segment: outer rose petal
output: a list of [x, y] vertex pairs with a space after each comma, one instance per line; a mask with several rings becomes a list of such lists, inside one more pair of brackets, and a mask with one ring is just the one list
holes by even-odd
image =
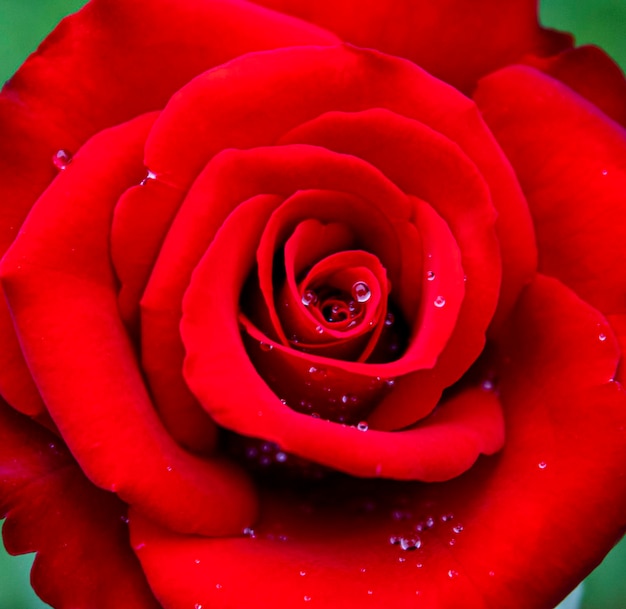
[[537, 19], [537, 0], [476, 0], [469, 2], [462, 0], [390, 0], [383, 2], [376, 0], [339, 0], [331, 2], [300, 0], [253, 0], [258, 3], [302, 18], [337, 33], [342, 39], [362, 47], [375, 48], [390, 54], [407, 57], [436, 76], [464, 90], [469, 90], [478, 77], [513, 62], [526, 53], [542, 55], [550, 54], [570, 45], [570, 38], [566, 35], [540, 28]]
[[141, 175], [141, 155], [146, 135], [155, 118], [153, 113], [98, 134], [78, 152], [72, 163], [44, 193], [29, 216], [19, 236], [1, 262], [2, 280], [25, 354], [52, 417], [83, 470], [98, 486], [115, 491], [131, 504], [137, 502], [157, 519], [184, 530], [210, 534], [241, 530], [255, 515], [256, 499], [245, 475], [230, 464], [214, 460], [202, 460], [182, 450], [164, 430], [147, 395], [133, 349], [118, 316], [115, 282], [110, 269], [108, 239], [112, 210], [120, 194]]
[[[10, 244], [35, 200], [57, 173], [50, 159], [60, 149], [75, 151], [91, 134], [147, 111], [160, 108], [179, 87], [199, 73], [249, 51], [302, 44], [336, 44], [337, 38], [319, 28], [239, 0], [191, 0], [184, 2], [173, 0], [95, 0], [76, 14], [65, 19], [6, 85], [0, 97], [0, 199], [12, 203], [3, 206], [0, 227], [0, 254]], [[3, 302], [0, 303], [0, 390], [12, 405], [29, 414], [42, 413], [43, 406], [28, 373]]]
[[[195, 605], [216, 609], [245, 606], [253, 589], [257, 608], [309, 606], [354, 609], [417, 605], [426, 609], [551, 608], [596, 565], [626, 527], [626, 490], [623, 467], [626, 457], [626, 398], [620, 384], [611, 381], [619, 354], [612, 336], [599, 341], [598, 331], [609, 332], [605, 319], [556, 280], [539, 276], [523, 295], [511, 319], [508, 336], [500, 345], [500, 356], [492, 360], [501, 378], [500, 388], [507, 419], [507, 443], [499, 456], [481, 461], [467, 475], [442, 485], [399, 484], [343, 478], [307, 488], [265, 491], [260, 519], [250, 537], [210, 539], [178, 535], [152, 524], [136, 513], [131, 516], [131, 535], [150, 584], [166, 609], [186, 609]], [[390, 536], [399, 536], [415, 545], [419, 535], [421, 546], [410, 552], [389, 543]]]
[[615, 321], [615, 328], [624, 340], [626, 305], [626, 224], [623, 220], [626, 191], [626, 131], [567, 87], [532, 68], [519, 66], [505, 69], [487, 77], [480, 83], [475, 97], [487, 121], [516, 170], [525, 193], [535, 222], [542, 271], [558, 278], [571, 287], [587, 301]]
[[8, 550], [14, 554], [38, 551], [32, 573], [32, 585], [43, 600], [59, 609], [86, 607], [93, 609], [118, 609], [123, 606], [138, 609], [156, 609], [158, 605], [147, 585], [140, 567], [130, 548], [126, 521], [126, 506], [112, 494], [98, 490], [85, 477], [59, 439], [26, 418], [20, 416], [4, 403], [0, 403], [0, 493], [3, 499], [0, 505], [0, 517], [8, 516], [3, 528], [3, 537]]

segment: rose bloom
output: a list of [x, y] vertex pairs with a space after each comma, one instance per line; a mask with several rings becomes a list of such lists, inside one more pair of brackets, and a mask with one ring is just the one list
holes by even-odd
[[2, 286], [0, 373], [0, 495], [6, 546], [11, 553], [37, 552], [31, 582], [42, 599], [60, 609], [324, 608], [537, 609], [554, 607], [620, 539], [626, 524], [626, 405], [620, 364], [626, 329], [625, 82], [617, 66], [597, 47], [574, 48], [571, 36], [539, 28], [534, 1], [393, 0], [389, 2], [276, 0], [95, 0], [60, 25], [5, 86], [0, 99]]

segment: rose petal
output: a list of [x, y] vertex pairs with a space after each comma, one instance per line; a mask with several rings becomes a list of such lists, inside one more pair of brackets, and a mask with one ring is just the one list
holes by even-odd
[[[12, 202], [3, 208], [3, 221], [0, 226], [0, 253], [4, 253], [36, 199], [57, 173], [51, 159], [61, 148], [73, 152], [90, 136], [102, 129], [163, 105], [178, 88], [203, 71], [249, 51], [302, 44], [335, 44], [337, 38], [313, 25], [236, 0], [194, 0], [182, 3], [171, 0], [139, 0], [129, 3], [124, 1], [96, 0], [62, 22], [3, 89], [0, 99], [0, 200]], [[15, 407], [28, 414], [42, 413], [44, 409], [24, 361], [4, 302], [0, 302], [0, 392]], [[183, 42], [178, 35], [179, 31], [185, 33]]]
[[88, 607], [96, 609], [115, 608], [129, 604], [138, 609], [155, 609], [158, 605], [147, 585], [139, 564], [130, 548], [126, 519], [126, 506], [113, 495], [96, 489], [84, 476], [58, 438], [1, 403], [0, 408], [0, 489], [3, 500], [0, 506], [0, 517], [8, 517], [3, 527], [4, 542], [12, 554], [37, 551], [31, 577], [33, 588], [43, 600], [57, 608]]
[[626, 97], [626, 79], [618, 64], [600, 48], [589, 45], [570, 49], [550, 57], [529, 57], [525, 59], [525, 63], [538, 68], [567, 85], [594, 104], [614, 120], [626, 127], [626, 105], [623, 101]]
[[626, 244], [626, 224], [615, 220], [622, 216], [626, 189], [626, 131], [566, 86], [530, 67], [517, 66], [503, 70], [484, 79], [477, 90], [476, 99], [487, 121], [516, 170], [527, 197], [536, 226], [542, 272], [557, 277], [605, 314], [626, 314], [626, 267], [623, 263]]
[[526, 53], [549, 54], [571, 45], [571, 38], [566, 35], [539, 27], [537, 16], [537, 4], [531, 0], [514, 0], [503, 4], [497, 0], [480, 0], [469, 4], [461, 0], [391, 0], [384, 3], [343, 0], [336, 2], [304, 2], [300, 0], [254, 0], [259, 4], [297, 16], [335, 32], [344, 40], [365, 48], [375, 48], [390, 54], [407, 57], [436, 76], [462, 89], [469, 90], [477, 78], [515, 60]]
[[75, 157], [71, 165], [42, 196], [1, 265], [3, 284], [29, 364], [55, 423], [88, 477], [103, 489], [116, 490], [125, 501], [142, 505], [153, 517], [188, 531], [211, 532], [242, 529], [254, 515], [256, 498], [245, 477], [235, 469], [218, 461], [200, 460], [180, 449], [164, 431], [150, 403], [133, 351], [117, 313], [115, 286], [109, 262], [108, 235], [113, 208], [118, 197], [141, 173], [141, 154], [147, 133], [154, 120], [154, 115], [144, 115], [129, 123], [97, 134]]
[[[461, 435], [469, 434], [475, 441], [457, 443], [458, 451], [450, 454], [450, 429], [439, 435], [435, 423], [426, 422], [424, 428], [397, 434], [372, 431], [367, 438], [360, 430], [300, 414], [288, 408], [258, 375], [244, 348], [240, 333], [237, 314], [240, 291], [254, 261], [253, 248], [241, 250], [237, 259], [225, 255], [235, 238], [241, 243], [256, 243], [277, 204], [276, 197], [260, 195], [239, 205], [224, 224], [196, 269], [184, 301], [184, 313], [181, 323], [181, 334], [187, 350], [184, 370], [187, 383], [201, 403], [220, 425], [244, 435], [264, 438], [299, 456], [360, 476], [386, 475], [392, 478], [438, 480], [457, 475], [469, 467], [480, 452], [492, 452], [499, 448], [501, 439], [498, 409], [483, 401], [475, 407], [480, 414], [478, 425], [473, 420], [457, 422]], [[376, 375], [377, 366], [342, 361], [342, 367], [366, 366]], [[441, 455], [441, 450], [447, 457], [425, 461], [424, 453]], [[222, 260], [220, 278], [213, 272], [216, 260]], [[488, 406], [486, 415], [478, 406]]]
[[[511, 334], [501, 349], [511, 360], [495, 359], [502, 381], [500, 387], [507, 421], [507, 441], [501, 456], [479, 462], [467, 475], [442, 485], [421, 485], [351, 480], [346, 478], [299, 489], [269, 490], [263, 495], [262, 517], [248, 537], [213, 539], [180, 536], [155, 526], [135, 514], [130, 518], [133, 542], [145, 544], [138, 556], [159, 600], [169, 609], [182, 609], [195, 605], [218, 608], [243, 605], [253, 589], [257, 607], [300, 607], [309, 601], [322, 608], [408, 605], [414, 602], [438, 609], [513, 607], [551, 608], [597, 564], [626, 526], [626, 488], [623, 484], [623, 464], [626, 458], [626, 402], [621, 385], [609, 382], [619, 356], [614, 340], [598, 341], [597, 327], [607, 328], [604, 318], [555, 280], [539, 277], [521, 298], [510, 325]], [[408, 546], [419, 536], [422, 545], [412, 552], [390, 542], [390, 536], [403, 538]]]

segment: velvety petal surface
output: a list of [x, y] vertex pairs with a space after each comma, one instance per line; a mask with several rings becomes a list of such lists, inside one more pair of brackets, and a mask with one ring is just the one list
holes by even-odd
[[[249, 51], [302, 44], [335, 44], [336, 38], [316, 27], [239, 0], [223, 0], [180, 2], [174, 0], [134, 1], [96, 0], [63, 21], [5, 86], [0, 97], [0, 200], [12, 202], [3, 206], [0, 227], [0, 252], [5, 252], [35, 200], [58, 172], [51, 159], [60, 149], [75, 152], [87, 138], [100, 130], [150, 110], [161, 108], [176, 90], [197, 74]], [[28, 414], [43, 413], [43, 406], [23, 359], [4, 303], [0, 303], [0, 392], [15, 407]]]
[[124, 606], [139, 609], [155, 609], [159, 606], [148, 587], [140, 566], [130, 547], [125, 505], [112, 494], [99, 490], [88, 481], [60, 439], [25, 417], [19, 415], [6, 404], [0, 403], [0, 517], [7, 517], [2, 533], [7, 550], [14, 554], [37, 552], [31, 576], [32, 585], [41, 598], [58, 609], [72, 609], [76, 607], [89, 607], [93, 609], [117, 609]]
[[109, 260], [109, 230], [116, 200], [142, 173], [141, 157], [146, 135], [155, 120], [152, 113], [96, 135], [76, 155], [72, 163], [43, 194], [2, 263], [2, 281], [25, 354], [52, 417], [73, 454], [89, 478], [102, 488], [115, 491], [128, 503], [139, 503], [158, 520], [196, 532], [237, 531], [255, 516], [256, 498], [245, 476], [230, 464], [214, 460], [202, 460], [181, 449], [165, 431], [150, 401], [131, 344], [118, 313], [116, 288]]
[[[488, 123], [514, 167], [526, 194], [536, 228], [541, 270], [562, 280], [591, 304], [613, 319], [626, 315], [626, 267], [623, 262], [626, 255], [626, 226], [623, 221], [626, 187], [626, 130], [582, 98], [568, 87], [530, 67], [519, 66], [506, 69], [489, 76], [481, 82], [475, 97]], [[615, 326], [621, 336], [624, 327], [622, 323]]]
[[[237, 607], [246, 603], [252, 589], [257, 607], [345, 606], [349, 608], [411, 606], [433, 609], [485, 609], [493, 607], [550, 609], [596, 565], [626, 527], [626, 489], [623, 466], [626, 456], [626, 399], [620, 383], [611, 381], [620, 355], [605, 318], [556, 281], [540, 276], [524, 293], [511, 320], [509, 332], [490, 361], [500, 378], [499, 392], [505, 411], [508, 438], [501, 455], [483, 459], [463, 477], [441, 485], [404, 484], [344, 478], [310, 481], [262, 491], [261, 517], [253, 528], [240, 537], [212, 539], [176, 535], [147, 521], [137, 513], [131, 514], [131, 538], [156, 595], [166, 609]], [[600, 341], [599, 332], [609, 333]]]
[[336, 2], [308, 2], [304, 0], [255, 0], [255, 2], [320, 25], [336, 33], [344, 40], [365, 48], [375, 48], [390, 54], [406, 57], [438, 77], [468, 91], [479, 77], [493, 70], [513, 62], [526, 53], [546, 55], [571, 45], [568, 35], [541, 28], [538, 23], [536, 0], [514, 0], [504, 3], [497, 0], [481, 0], [468, 3], [461, 0], [390, 0], [384, 3], [373, 0], [340, 0]]

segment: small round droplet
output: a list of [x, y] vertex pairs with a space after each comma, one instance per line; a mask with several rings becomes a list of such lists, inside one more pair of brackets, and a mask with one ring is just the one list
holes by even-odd
[[366, 568], [361, 568], [360, 571], [362, 573], [366, 573]]
[[491, 577], [494, 577], [495, 576], [495, 572], [492, 570], [493, 571], [489, 571], [488, 575]]
[[481, 386], [484, 391], [492, 391], [494, 388], [494, 384], [491, 380], [487, 379], [483, 381]]
[[392, 545], [399, 545], [401, 541], [402, 538], [397, 536], [391, 536], [389, 539], [389, 543]]
[[287, 454], [281, 451], [278, 451], [275, 456], [275, 460], [279, 463], [283, 463], [287, 461]]
[[319, 325], [315, 327], [315, 331], [320, 335], [324, 333], [324, 328], [320, 325]]
[[368, 301], [371, 297], [371, 291], [369, 287], [366, 283], [362, 282], [356, 282], [352, 287], [352, 295], [359, 303], [363, 303]]
[[315, 291], [311, 290], [305, 290], [302, 295], [302, 303], [306, 306], [310, 306], [316, 304], [318, 301], [318, 297]]
[[458, 572], [452, 569], [451, 568], [448, 572], [448, 577], [451, 578], [455, 578], [457, 575], [458, 577]]
[[544, 461], [541, 461], [538, 465], [539, 469], [543, 470], [546, 469], [547, 465], [548, 464]]
[[369, 427], [367, 422], [365, 421], [360, 421], [356, 426], [357, 430], [364, 432], [368, 431]]
[[70, 163], [72, 159], [72, 155], [66, 150], [60, 149], [53, 155], [52, 160], [54, 166], [59, 170], [65, 170]]
[[259, 342], [259, 347], [262, 351], [267, 352], [271, 351], [273, 349], [273, 345], [262, 341]]
[[403, 550], [407, 551], [411, 551], [416, 550], [420, 548], [422, 544], [420, 537], [403, 537], [400, 541], [400, 546]]
[[604, 333], [600, 333], [598, 337], [601, 342], [602, 342], [606, 341], [607, 337]]
[[219, 583], [218, 583], [215, 585], [216, 589], [222, 589], [223, 585]]
[[406, 562], [406, 558], [402, 557], [399, 557], [398, 560], [398, 562], [402, 563]]
[[461, 533], [464, 529], [463, 525], [462, 524], [458, 524], [452, 528], [453, 532], [457, 534]]
[[202, 609], [204, 605], [197, 603], [194, 605], [194, 609]]
[[433, 528], [435, 523], [433, 518], [432, 517], [428, 517], [430, 518], [427, 518], [424, 524], [425, 524], [426, 528], [431, 529]]
[[608, 170], [605, 169], [601, 171], [601, 173], [603, 176], [607, 176], [608, 174]]
[[447, 522], [453, 519], [454, 518], [453, 514], [449, 513], [441, 516], [441, 521], [443, 522]]
[[435, 299], [433, 303], [437, 308], [441, 308], [445, 306], [446, 302], [445, 298], [440, 295], [435, 298]]
[[372, 590], [368, 590], [367, 593], [369, 595], [373, 595], [373, 591]]
[[300, 576], [306, 576], [306, 572], [303, 570], [302, 569], [299, 573]]
[[255, 533], [253, 529], [249, 527], [247, 527], [243, 529], [243, 535], [248, 537], [253, 538], [255, 537]]
[[327, 377], [327, 372], [325, 369], [316, 367], [313, 366], [309, 367], [308, 372], [314, 379], [323, 379]]
[[431, 270], [429, 270], [426, 275], [427, 280], [429, 281], [433, 281], [436, 277], [435, 273]]
[[157, 179], [156, 178], [156, 174], [150, 170], [147, 170], [146, 176], [144, 178], [140, 183], [141, 187], [142, 186], [146, 185], [148, 181]]
[[391, 312], [386, 315], [385, 320], [384, 322], [385, 326], [389, 327], [393, 325], [395, 321], [395, 316]]
[[311, 597], [307, 595], [304, 595], [303, 599], [306, 603], [307, 602], [311, 601]]
[[196, 564], [200, 564], [201, 560], [200, 562], [200, 559], [194, 559], [194, 563]]

